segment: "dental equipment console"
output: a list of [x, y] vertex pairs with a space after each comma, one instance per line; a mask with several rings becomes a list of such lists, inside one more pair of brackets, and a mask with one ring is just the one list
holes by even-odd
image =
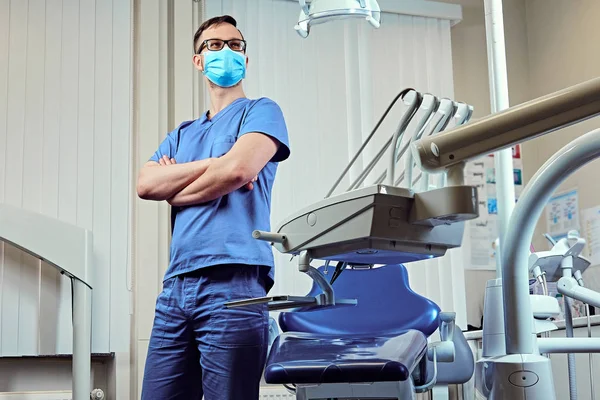
[[[305, 273], [318, 283], [323, 293], [315, 297], [283, 296], [271, 296], [228, 303], [227, 307], [240, 307], [267, 302], [270, 310], [300, 307], [306, 311], [323, 307], [356, 304], [355, 299], [339, 299], [335, 297], [334, 290], [323, 274], [310, 265], [310, 260], [317, 259], [329, 262], [335, 261], [343, 265], [399, 264], [443, 256], [447, 250], [461, 246], [464, 228], [464, 221], [476, 218], [479, 214], [476, 188], [462, 185], [445, 187], [418, 193], [391, 185], [395, 181], [394, 166], [408, 147], [409, 142], [401, 152], [397, 151], [404, 133], [424, 102], [424, 97], [433, 97], [432, 106], [424, 111], [425, 116], [418, 125], [417, 133], [409, 139], [413, 141], [428, 131], [429, 136], [443, 130], [454, 117], [457, 125], [467, 122], [472, 114], [472, 107], [445, 99], [440, 100], [428, 94], [423, 95], [412, 89], [406, 89], [397, 96], [382, 118], [383, 120], [397, 100], [402, 99], [407, 108], [396, 131], [365, 170], [370, 172], [391, 145], [390, 165], [384, 175], [388, 180], [388, 184], [377, 183], [363, 188], [354, 189], [332, 197], [328, 197], [298, 212], [280, 223], [275, 232], [254, 231], [254, 239], [269, 241], [280, 252], [299, 257], [299, 270]], [[330, 195], [367, 145], [380, 125], [381, 121], [365, 141], [328, 194]]]

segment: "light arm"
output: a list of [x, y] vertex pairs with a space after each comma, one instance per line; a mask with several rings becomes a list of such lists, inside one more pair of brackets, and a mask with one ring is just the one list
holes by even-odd
[[459, 163], [500, 150], [573, 124], [600, 114], [600, 77], [591, 80], [510, 108], [465, 125], [431, 137], [423, 138], [413, 143], [411, 150], [420, 169], [429, 172], [437, 172]]
[[278, 141], [266, 135], [259, 133], [248, 133], [239, 138], [231, 150], [223, 156], [214, 160], [202, 175], [167, 201], [172, 205], [177, 206], [186, 206], [203, 203], [217, 199], [240, 188], [252, 180], [276, 154], [279, 146]]
[[172, 163], [165, 165], [152, 161], [147, 162], [141, 170], [138, 177], [137, 192], [139, 197], [146, 200], [153, 200], [158, 201], [167, 200], [200, 177], [207, 169], [214, 159], [203, 160], [180, 164]]

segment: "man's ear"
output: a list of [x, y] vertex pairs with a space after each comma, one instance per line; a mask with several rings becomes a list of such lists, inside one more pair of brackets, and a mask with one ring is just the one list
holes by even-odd
[[202, 56], [198, 54], [194, 54], [193, 59], [193, 63], [195, 67], [198, 71], [202, 72], [204, 71], [203, 58]]

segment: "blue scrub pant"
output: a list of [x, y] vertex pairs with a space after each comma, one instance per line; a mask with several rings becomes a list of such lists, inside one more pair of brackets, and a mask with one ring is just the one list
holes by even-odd
[[260, 267], [244, 265], [222, 265], [202, 269], [166, 280], [157, 301], [154, 324], [149, 344], [141, 396], [142, 400], [201, 400], [203, 395], [205, 400], [253, 400], [259, 398], [260, 381], [265, 363], [268, 343], [268, 312], [265, 304], [241, 308], [226, 309], [224, 303], [237, 300], [266, 296], [265, 283]]

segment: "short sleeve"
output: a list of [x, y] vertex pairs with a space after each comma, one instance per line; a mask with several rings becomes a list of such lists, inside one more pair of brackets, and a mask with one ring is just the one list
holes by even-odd
[[166, 138], [162, 142], [156, 152], [152, 156], [149, 161], [159, 162], [160, 159], [165, 155], [170, 158], [174, 158], [177, 152], [177, 150], [181, 128], [189, 124], [189, 122], [185, 122], [177, 128], [168, 134]]
[[240, 127], [239, 136], [249, 133], [255, 132], [267, 135], [277, 140], [280, 144], [277, 152], [271, 161], [276, 162], [281, 162], [290, 157], [290, 148], [287, 128], [282, 111], [278, 105], [272, 100], [265, 98], [261, 98], [254, 103], [249, 109]]

